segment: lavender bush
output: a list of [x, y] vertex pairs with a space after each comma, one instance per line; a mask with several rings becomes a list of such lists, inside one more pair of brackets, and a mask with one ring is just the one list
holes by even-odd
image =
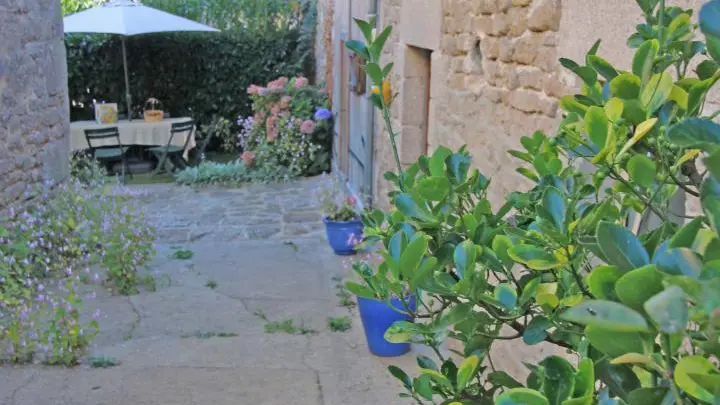
[[154, 230], [144, 220], [142, 213], [125, 196], [86, 186], [74, 177], [69, 183], [59, 186], [54, 197], [42, 192], [30, 207], [21, 211], [10, 208], [6, 218], [0, 220], [0, 350], [0, 360], [12, 362], [40, 361], [50, 364], [73, 365], [98, 332], [97, 312], [89, 322], [81, 320], [80, 313], [84, 299], [94, 296], [82, 296], [78, 289], [81, 279], [103, 282], [118, 294], [137, 293], [138, 272], [153, 255]]

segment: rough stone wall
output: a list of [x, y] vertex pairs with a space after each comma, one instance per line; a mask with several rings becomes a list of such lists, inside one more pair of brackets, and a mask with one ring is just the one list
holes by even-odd
[[64, 180], [69, 174], [69, 117], [66, 55], [64, 46], [62, 17], [59, 0], [0, 0], [0, 207], [5, 207], [16, 201], [28, 197], [35, 187]]
[[[558, 107], [557, 99], [563, 91], [558, 72], [557, 39], [561, 13], [559, 0], [442, 0], [443, 21], [439, 48], [432, 50], [431, 102], [428, 137], [429, 153], [440, 144], [455, 148], [467, 144], [474, 157], [474, 165], [487, 175], [494, 178], [491, 191], [491, 200], [499, 205], [508, 192], [523, 187], [525, 183], [522, 177], [509, 168], [517, 165], [505, 151], [519, 146], [519, 139], [537, 130], [551, 131], [556, 121]], [[391, 37], [386, 59], [396, 62], [393, 82], [402, 96], [404, 90], [402, 73], [404, 44], [400, 40], [402, 30], [396, 30]], [[404, 28], [402, 0], [383, 1], [383, 24]], [[381, 173], [393, 166], [387, 141], [376, 142], [376, 170]], [[393, 106], [393, 118], [397, 128], [403, 128], [402, 102]], [[376, 194], [382, 201], [388, 186], [378, 179]]]

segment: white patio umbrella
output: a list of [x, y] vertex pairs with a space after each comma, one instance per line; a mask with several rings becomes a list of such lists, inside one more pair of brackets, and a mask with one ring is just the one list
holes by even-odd
[[112, 0], [104, 4], [69, 16], [64, 18], [64, 33], [100, 33], [121, 35], [128, 115], [128, 119], [131, 119], [131, 100], [126, 49], [126, 37], [131, 36], [152, 33], [188, 31], [218, 32], [219, 30], [157, 9], [143, 5], [137, 0]]

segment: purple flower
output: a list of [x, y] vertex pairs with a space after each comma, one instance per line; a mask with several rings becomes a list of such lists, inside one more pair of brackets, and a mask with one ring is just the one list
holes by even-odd
[[325, 108], [318, 108], [315, 113], [313, 118], [317, 121], [321, 121], [328, 120], [332, 117], [332, 112], [329, 110]]

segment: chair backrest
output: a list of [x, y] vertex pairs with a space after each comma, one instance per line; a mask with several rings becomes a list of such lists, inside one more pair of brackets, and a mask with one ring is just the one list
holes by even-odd
[[[118, 127], [104, 127], [106, 128], [88, 129], [84, 130], [85, 135], [88, 146], [93, 153], [95, 149], [109, 148], [113, 148], [122, 147], [120, 139]], [[93, 144], [94, 141], [102, 141], [107, 140], [113, 138], [116, 140], [116, 145], [107, 145], [109, 144], [101, 145]]]
[[174, 123], [171, 126], [170, 135], [167, 146], [169, 147], [172, 143], [175, 134], [187, 133], [184, 145], [183, 150], [186, 150], [195, 129], [195, 124], [194, 120], [190, 119], [190, 120]]

